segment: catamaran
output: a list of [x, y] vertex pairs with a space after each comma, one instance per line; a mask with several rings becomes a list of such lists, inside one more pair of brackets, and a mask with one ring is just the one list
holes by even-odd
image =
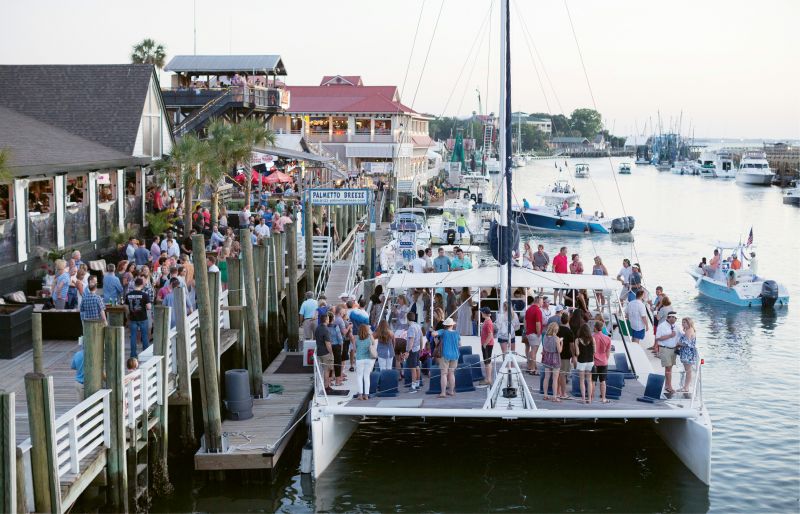
[[[410, 369], [405, 369], [402, 378], [395, 368], [372, 372], [369, 399], [354, 399], [358, 390], [352, 373], [344, 384], [350, 395], [329, 395], [325, 390], [319, 361], [315, 358], [314, 368], [315, 386], [310, 412], [314, 475], [319, 476], [326, 470], [363, 419], [409, 418], [424, 419], [438, 417], [462, 421], [453, 425], [454, 432], [462, 431], [463, 421], [471, 419], [493, 419], [500, 428], [506, 421], [568, 420], [591, 425], [598, 419], [625, 421], [633, 419], [651, 420], [654, 428], [693, 474], [705, 483], [709, 482], [712, 432], [710, 418], [703, 398], [702, 369], [698, 364], [690, 380], [685, 380], [686, 393], [664, 393], [665, 376], [661, 367], [647, 349], [654, 337], [650, 333], [643, 344], [630, 342], [627, 335], [618, 293], [619, 282], [608, 276], [547, 273], [513, 266], [514, 216], [511, 207], [511, 121], [509, 48], [509, 0], [501, 0], [501, 85], [500, 160], [503, 164], [500, 199], [500, 220], [493, 228], [492, 239], [500, 242], [492, 251], [499, 264], [443, 273], [396, 273], [382, 278], [386, 300], [382, 306], [381, 319], [389, 317], [391, 298], [406, 294], [418, 299], [425, 294], [432, 298], [437, 289], [452, 288], [458, 291], [467, 288], [480, 307], [484, 307], [481, 292], [500, 287], [500, 298], [495, 298], [493, 313], [508, 323], [508, 331], [513, 334], [511, 289], [522, 288], [529, 294], [559, 290], [600, 290], [604, 299], [596, 307], [613, 339], [612, 371], [608, 376], [608, 390], [612, 403], [579, 404], [571, 401], [556, 403], [545, 399], [549, 392], [540, 377], [523, 373], [520, 365], [526, 357], [512, 352], [503, 354], [497, 343], [487, 358], [496, 378], [488, 388], [475, 387], [475, 382], [484, 376], [479, 339], [472, 336], [462, 336], [455, 378], [455, 395], [441, 396], [439, 368], [435, 365], [428, 366], [428, 386], [421, 391], [404, 387], [411, 379]], [[573, 389], [580, 384], [573, 372], [568, 379]], [[499, 314], [496, 306], [504, 301], [509, 310]], [[536, 452], [533, 446], [522, 451]]]

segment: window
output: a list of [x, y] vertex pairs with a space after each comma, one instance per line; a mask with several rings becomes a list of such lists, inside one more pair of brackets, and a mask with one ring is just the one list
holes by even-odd
[[368, 118], [364, 119], [355, 119], [355, 134], [370, 134], [371, 128], [372, 120]]
[[391, 134], [391, 120], [387, 119], [375, 119], [375, 134], [387, 135]]
[[53, 200], [54, 180], [51, 178], [47, 179], [31, 181], [28, 186], [28, 196], [29, 252], [38, 248], [47, 250], [56, 246], [56, 233], [55, 204]]
[[13, 203], [13, 188], [11, 184], [0, 184], [0, 221], [10, 220], [14, 218]]
[[13, 188], [11, 184], [0, 184], [0, 265], [15, 263], [17, 256], [16, 247], [17, 243], [16, 232], [16, 223], [14, 210], [13, 193]]
[[89, 240], [89, 215], [87, 189], [88, 179], [87, 175], [68, 175], [65, 181], [66, 185], [65, 192], [65, 221], [64, 225], [65, 245], [71, 245]]
[[303, 123], [301, 118], [295, 117], [290, 118], [290, 131], [294, 134], [298, 134], [302, 133], [303, 127]]
[[98, 238], [109, 237], [116, 226], [117, 206], [116, 202], [117, 198], [117, 175], [116, 170], [104, 170], [97, 174], [97, 234]]
[[141, 122], [142, 132], [143, 155], [154, 158], [160, 158], [162, 153], [162, 113], [156, 92], [152, 83], [145, 101], [143, 114]]
[[343, 117], [336, 117], [332, 118], [332, 122], [333, 130], [334, 135], [341, 135], [346, 134], [348, 127], [348, 119]]
[[310, 132], [315, 134], [328, 133], [330, 125], [330, 119], [327, 117], [311, 117], [309, 120], [309, 124]]

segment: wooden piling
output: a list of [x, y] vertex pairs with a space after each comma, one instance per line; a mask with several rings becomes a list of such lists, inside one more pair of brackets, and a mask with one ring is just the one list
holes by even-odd
[[106, 307], [106, 313], [109, 326], [120, 327], [124, 327], [125, 313], [125, 306], [121, 305], [114, 306], [110, 306]]
[[270, 362], [270, 352], [269, 347], [270, 331], [274, 329], [276, 325], [270, 323], [270, 318], [269, 313], [271, 304], [275, 302], [274, 297], [270, 296], [270, 282], [274, 279], [274, 275], [270, 273], [271, 267], [272, 249], [271, 238], [262, 241], [263, 254], [261, 283], [260, 290], [264, 294], [263, 330], [260, 331], [261, 339], [261, 350], [262, 362]]
[[192, 237], [194, 261], [198, 264], [195, 270], [197, 306], [199, 314], [199, 321], [197, 345], [198, 351], [198, 374], [200, 381], [202, 411], [204, 415], [204, 438], [206, 451], [210, 453], [222, 452], [222, 440], [218, 369], [217, 364], [217, 355], [214, 349], [213, 326], [213, 312], [210, 301], [209, 276], [206, 266], [205, 242], [203, 234], [197, 234]]
[[191, 354], [189, 346], [189, 335], [186, 323], [187, 316], [185, 294], [185, 289], [182, 285], [173, 291], [174, 300], [172, 305], [175, 312], [177, 339], [176, 337], [177, 382], [176, 399], [181, 403], [180, 414], [180, 423], [182, 437], [185, 449], [193, 451], [196, 446], [196, 440], [194, 429], [191, 377]]
[[298, 304], [298, 286], [297, 273], [298, 269], [297, 264], [297, 252], [296, 223], [291, 223], [286, 225], [286, 233], [287, 243], [286, 248], [288, 275], [287, 311], [286, 315], [288, 346], [291, 352], [299, 350], [299, 334], [298, 313], [299, 309]]
[[247, 330], [246, 358], [251, 394], [256, 398], [261, 398], [263, 395], [261, 357], [260, 350], [260, 334], [258, 321], [256, 281], [254, 256], [252, 243], [249, 236], [245, 237], [244, 231], [240, 231], [240, 239], [242, 251], [243, 279], [245, 294]]
[[110, 434], [109, 438], [110, 444], [107, 460], [108, 494], [111, 510], [115, 512], [128, 512], [128, 481], [126, 447], [126, 433], [123, 404], [125, 392], [123, 382], [125, 372], [124, 361], [125, 356], [124, 347], [124, 327], [110, 326], [104, 329], [105, 355], [105, 369], [107, 386], [110, 390], [109, 400], [110, 410], [109, 414]]
[[36, 312], [32, 314], [32, 333], [33, 355], [33, 364], [34, 366], [33, 371], [36, 373], [44, 373], [42, 358], [43, 356], [43, 346], [41, 313]]
[[15, 512], [18, 514], [27, 514], [28, 510], [27, 501], [25, 462], [24, 454], [21, 448], [17, 446], [16, 449], [16, 505], [17, 507]]
[[265, 247], [260, 244], [252, 246], [253, 256], [253, 263], [255, 280], [257, 307], [258, 321], [261, 325], [265, 322], [266, 304], [266, 297], [264, 276], [265, 272], [264, 266], [265, 258]]
[[155, 449], [156, 458], [151, 460], [153, 464], [153, 484], [156, 494], [160, 495], [169, 494], [172, 490], [169, 477], [168, 464], [168, 418], [169, 378], [171, 369], [169, 360], [170, 352], [169, 334], [170, 330], [170, 308], [162, 305], [156, 305], [153, 314], [153, 355], [162, 356], [162, 373], [160, 378], [162, 383], [161, 405], [157, 407], [158, 424], [156, 428], [157, 434]]
[[27, 401], [31, 446], [30, 453], [34, 501], [36, 512], [61, 512], [60, 483], [59, 484], [55, 432], [55, 413], [53, 384], [52, 377], [39, 373], [27, 373], [25, 377], [26, 397]]
[[104, 333], [105, 323], [99, 320], [85, 320], [83, 324], [84, 379], [84, 398], [87, 398], [99, 390], [103, 387], [104, 357]]
[[313, 254], [313, 208], [309, 197], [305, 200], [303, 212], [304, 214], [304, 219], [303, 223], [305, 236], [304, 240], [305, 246], [305, 264], [306, 272], [305, 279], [308, 290], [314, 290], [315, 286], [315, 272]]
[[277, 233], [273, 235], [274, 244], [276, 251], [275, 255], [276, 259], [275, 262], [276, 266], [278, 299], [280, 299], [283, 294], [286, 287], [286, 255], [285, 234], [281, 233]]
[[221, 353], [220, 348], [220, 313], [221, 309], [220, 305], [221, 283], [219, 272], [208, 272], [208, 277], [210, 304], [212, 313], [211, 319], [215, 358], [217, 363], [217, 369], [219, 375]]
[[15, 423], [15, 393], [11, 392], [0, 391], [0, 511], [8, 513], [17, 513], [17, 508], [16, 438]]
[[[272, 346], [274, 350], [279, 351], [281, 343], [279, 333], [280, 333], [278, 319], [278, 307], [280, 300], [278, 289], [277, 249], [275, 238], [271, 238], [268, 245], [267, 274], [267, 295], [268, 301], [267, 308], [267, 335], [268, 347]], [[269, 360], [269, 353], [266, 358]]]
[[239, 335], [233, 351], [233, 364], [235, 368], [244, 368], [244, 344], [245, 334], [242, 323], [243, 317], [243, 312], [240, 308], [242, 305], [242, 291], [241, 268], [239, 259], [231, 257], [227, 259], [228, 273], [228, 305], [233, 308], [228, 311], [231, 328], [240, 330]]

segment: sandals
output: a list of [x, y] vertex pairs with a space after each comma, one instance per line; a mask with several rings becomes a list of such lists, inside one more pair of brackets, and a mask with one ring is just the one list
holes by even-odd
[[610, 400], [606, 399], [602, 399], [601, 402], [602, 403], [606, 404], [611, 403]]
[[562, 401], [562, 399], [557, 397], [551, 400], [556, 403], [561, 403]]
[[437, 398], [442, 399], [448, 397], [444, 394], [441, 394], [437, 396]]

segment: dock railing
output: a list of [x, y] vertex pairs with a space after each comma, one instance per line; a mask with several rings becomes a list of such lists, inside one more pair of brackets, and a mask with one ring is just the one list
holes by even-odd
[[163, 360], [161, 356], [154, 356], [140, 364], [140, 368], [130, 372], [123, 377], [123, 386], [125, 390], [123, 402], [123, 409], [126, 425], [133, 430], [138, 419], [149, 411], [151, 407], [162, 404], [163, 390], [164, 385], [161, 381]]
[[328, 401], [327, 392], [324, 385], [324, 379], [320, 367], [319, 361], [315, 352], [313, 357], [314, 361], [314, 399], [317, 400], [321, 398], [324, 398], [325, 405], [328, 405]]

